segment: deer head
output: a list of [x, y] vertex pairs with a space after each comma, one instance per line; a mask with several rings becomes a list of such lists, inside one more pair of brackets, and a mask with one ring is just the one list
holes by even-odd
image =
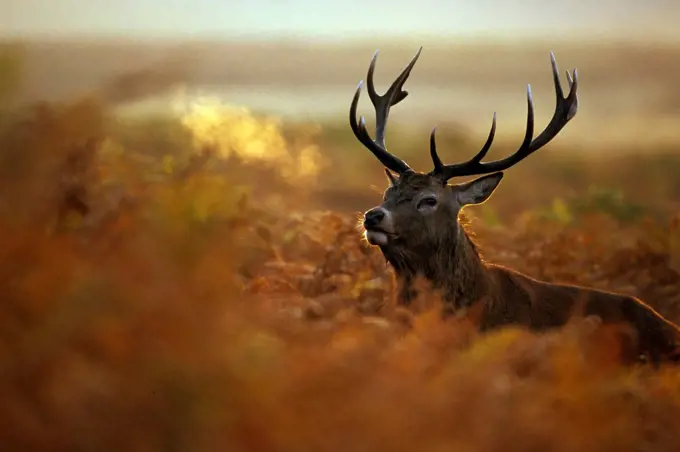
[[[466, 162], [445, 165], [441, 160], [436, 149], [435, 128], [430, 135], [430, 153], [434, 167], [429, 173], [420, 173], [413, 170], [403, 161], [387, 151], [385, 143], [386, 127], [390, 108], [403, 100], [409, 93], [402, 88], [421, 53], [422, 46], [415, 56], [383, 95], [376, 94], [373, 78], [378, 52], [374, 55], [369, 67], [366, 82], [369, 97], [374, 107], [376, 119], [375, 139], [370, 138], [363, 116], [357, 120], [357, 108], [363, 81], [358, 86], [350, 108], [350, 125], [356, 137], [385, 167], [389, 182], [382, 204], [365, 212], [363, 224], [367, 241], [371, 244], [379, 246], [393, 266], [422, 266], [415, 261], [426, 259], [443, 251], [453, 254], [459, 235], [458, 213], [466, 205], [483, 203], [489, 198], [502, 179], [504, 171], [522, 160], [551, 141], [577, 112], [577, 73], [575, 69], [567, 75], [570, 90], [565, 98], [560, 82], [556, 62], [552, 51], [550, 55], [556, 95], [556, 108], [551, 121], [537, 137], [533, 139], [534, 125], [534, 111], [530, 85], [527, 89], [528, 114], [525, 137], [518, 150], [506, 158], [494, 161], [481, 162], [491, 147], [496, 132], [496, 116], [495, 112], [488, 139], [480, 151]], [[473, 181], [452, 185], [448, 183], [453, 177], [482, 175]]]

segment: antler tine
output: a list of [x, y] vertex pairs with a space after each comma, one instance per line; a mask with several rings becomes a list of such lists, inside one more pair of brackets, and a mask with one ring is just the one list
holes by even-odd
[[569, 88], [569, 92], [565, 99], [559, 77], [559, 72], [554, 54], [551, 50], [550, 56], [556, 95], [556, 106], [554, 114], [546, 128], [533, 140], [531, 144], [532, 152], [542, 147], [554, 138], [575, 115], [578, 109], [578, 98], [577, 94], [578, 82], [578, 77], [577, 70], [573, 69], [572, 75], [567, 70], [567, 77]]
[[[482, 149], [472, 158], [465, 163], [468, 164], [475, 162], [480, 162], [484, 158], [491, 147], [495, 136], [497, 121], [496, 111], [495, 113], [494, 111], [492, 123], [488, 137]], [[430, 137], [430, 152], [432, 160], [433, 160], [434, 168], [430, 173], [430, 175], [436, 175], [441, 173], [445, 166], [438, 155], [436, 148], [436, 141], [435, 137], [436, 127], [432, 131]]]
[[436, 132], [436, 127], [433, 127], [430, 137], [430, 154], [434, 165], [434, 169], [431, 173], [439, 173], [443, 169], [444, 165], [437, 153], [436, 146], [436, 140], [435, 136]]
[[495, 137], [496, 128], [497, 124], [497, 116], [495, 111], [493, 115], [492, 123], [488, 137], [483, 147], [473, 159], [473, 161], [479, 162], [485, 157], [491, 146]]
[[367, 75], [367, 91], [375, 110], [376, 120], [376, 138], [372, 140], [366, 128], [365, 120], [362, 115], [357, 123], [357, 110], [360, 93], [363, 81], [359, 84], [350, 108], [350, 125], [356, 137], [388, 168], [396, 173], [401, 174], [412, 170], [405, 162], [387, 151], [385, 144], [385, 134], [390, 107], [398, 103], [408, 96], [408, 92], [402, 89], [422, 50], [421, 46], [416, 54], [388, 89], [382, 96], [376, 92], [373, 78], [378, 52], [376, 51], [370, 63]]
[[367, 75], [367, 91], [376, 112], [376, 135], [375, 142], [385, 149], [385, 135], [388, 117], [391, 106], [395, 105], [407, 97], [408, 93], [403, 87], [422, 51], [421, 46], [416, 54], [393, 82], [387, 91], [381, 96], [376, 93], [374, 82], [374, 76], [375, 66], [377, 61], [378, 51], [374, 54]]
[[[570, 90], [565, 98], [560, 82], [557, 64], [553, 52], [550, 52], [551, 63], [556, 96], [556, 104], [553, 116], [547, 126], [536, 138], [532, 140], [534, 125], [534, 109], [530, 85], [528, 85], [527, 92], [528, 113], [527, 118], [527, 126], [523, 143], [516, 152], [503, 159], [485, 163], [481, 161], [488, 151], [495, 135], [495, 113], [492, 128], [486, 143], [480, 152], [466, 162], [449, 165], [443, 165], [435, 163], [435, 168], [430, 174], [439, 176], [445, 181], [453, 177], [483, 174], [504, 170], [516, 164], [551, 141], [566, 125], [576, 114], [578, 107], [578, 98], [577, 94], [578, 82], [577, 69], [573, 70], [571, 74], [567, 71], [567, 78]], [[431, 138], [431, 154], [437, 152], [432, 150], [434, 144]]]

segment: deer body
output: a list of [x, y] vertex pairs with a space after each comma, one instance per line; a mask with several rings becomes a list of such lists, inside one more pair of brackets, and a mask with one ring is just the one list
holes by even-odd
[[[446, 246], [427, 254], [427, 261], [415, 260], [406, 265], [403, 259], [394, 259], [389, 250], [382, 250], [394, 269], [399, 283], [398, 303], [406, 307], [418, 295], [413, 283], [418, 276], [423, 276], [440, 292], [445, 304], [445, 315], [464, 315], [472, 311], [479, 312], [475, 322], [481, 332], [512, 325], [524, 326], [534, 331], [539, 332], [563, 326], [573, 319], [595, 316], [606, 324], [623, 326], [633, 334], [625, 336], [623, 345], [624, 359], [628, 362], [635, 362], [640, 355], [645, 355], [652, 363], [659, 364], [662, 360], [675, 360], [680, 336], [678, 328], [640, 300], [634, 297], [575, 285], [547, 283], [502, 266], [484, 262], [466, 233], [461, 228], [458, 239], [453, 246]], [[429, 269], [425, 272], [413, 271], [415, 268]], [[448, 256], [444, 250], [453, 251]]]
[[[417, 295], [413, 285], [417, 278], [424, 277], [442, 296], [449, 314], [471, 310], [479, 313], [477, 321], [480, 330], [484, 331], [508, 325], [521, 325], [537, 332], [562, 326], [575, 317], [594, 317], [606, 324], [626, 327], [631, 334], [623, 341], [627, 360], [633, 360], [642, 354], [655, 364], [665, 361], [676, 361], [679, 356], [680, 330], [643, 302], [633, 297], [574, 285], [547, 283], [501, 266], [485, 263], [459, 221], [461, 211], [465, 206], [483, 203], [491, 196], [503, 177], [502, 171], [516, 164], [552, 140], [577, 112], [577, 72], [567, 73], [570, 90], [565, 98], [560, 85], [555, 58], [551, 57], [557, 102], [554, 115], [548, 126], [534, 139], [533, 105], [530, 88], [527, 97], [529, 110], [525, 138], [519, 149], [508, 157], [496, 161], [482, 162], [493, 141], [496, 125], [495, 114], [489, 136], [482, 149], [470, 161], [444, 166], [437, 153], [434, 128], [430, 137], [430, 152], [435, 167], [430, 173], [418, 173], [385, 149], [385, 131], [390, 108], [408, 95], [402, 88], [420, 54], [420, 50], [383, 96], [377, 95], [373, 82], [377, 52], [370, 65], [367, 80], [368, 93], [376, 111], [376, 139], [370, 139], [363, 117], [357, 122], [356, 113], [361, 86], [357, 90], [350, 109], [350, 124], [355, 135], [385, 166], [390, 185], [385, 192], [383, 202], [364, 214], [365, 237], [370, 244], [378, 246], [393, 268], [399, 284], [398, 302], [406, 306]], [[450, 186], [447, 181], [454, 177], [482, 174], [478, 179]]]

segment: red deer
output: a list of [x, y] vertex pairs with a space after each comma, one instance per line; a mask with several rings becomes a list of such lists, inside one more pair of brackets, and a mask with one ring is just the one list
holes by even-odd
[[[377, 95], [373, 79], [377, 51], [370, 64], [366, 80], [368, 94], [376, 112], [375, 139], [370, 138], [363, 116], [357, 120], [357, 108], [363, 81], [358, 86], [350, 108], [350, 125], [356, 137], [384, 165], [389, 181], [382, 204], [365, 212], [363, 224], [365, 237], [370, 244], [378, 247], [392, 267], [400, 286], [397, 296], [398, 302], [406, 307], [416, 294], [413, 284], [416, 277], [424, 277], [442, 295], [446, 308], [444, 314], [469, 310], [481, 312], [478, 328], [482, 331], [514, 324], [538, 331], [562, 326], [575, 316], [592, 317], [606, 325], [624, 326], [633, 332], [631, 359], [643, 358], [656, 365], [677, 360], [680, 330], [649, 306], [634, 297], [580, 286], [540, 281], [508, 268], [483, 261], [474, 244], [459, 221], [461, 210], [468, 205], [480, 204], [489, 199], [503, 177], [503, 171], [518, 163], [551, 141], [576, 114], [578, 103], [577, 92], [578, 82], [576, 69], [567, 73], [569, 92], [565, 97], [561, 86], [554, 54], [550, 54], [556, 97], [556, 107], [552, 118], [544, 130], [534, 139], [534, 112], [530, 85], [527, 90], [528, 113], [525, 137], [518, 150], [506, 158], [486, 162], [482, 161], [492, 145], [496, 128], [495, 113], [487, 141], [475, 156], [462, 163], [444, 165], [437, 153], [434, 128], [430, 136], [430, 153], [435, 168], [428, 173], [417, 173], [403, 161], [387, 151], [385, 143], [386, 127], [390, 108], [403, 100], [409, 93], [402, 88], [421, 53], [422, 46], [415, 56], [383, 95]], [[483, 175], [469, 182], [451, 185], [447, 182], [453, 177]]]

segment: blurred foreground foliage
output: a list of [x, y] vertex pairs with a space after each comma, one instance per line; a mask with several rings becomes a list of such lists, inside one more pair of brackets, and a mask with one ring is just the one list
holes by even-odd
[[[367, 188], [381, 170], [362, 149], [324, 135], [324, 129], [257, 118], [242, 111], [226, 119], [213, 109], [180, 120], [119, 120], [94, 99], [63, 105], [38, 105], [4, 118], [0, 138], [0, 294], [3, 304], [0, 329], [0, 442], [3, 450], [255, 451], [502, 450], [609, 451], [680, 449], [680, 372], [673, 370], [620, 369], [612, 362], [610, 338], [577, 324], [541, 336], [510, 328], [479, 338], [464, 321], [440, 321], [435, 298], [421, 300], [415, 314], [394, 308], [391, 299], [392, 279], [380, 254], [362, 243], [354, 212], [378, 202], [379, 194]], [[512, 175], [491, 202], [468, 213], [485, 258], [551, 281], [576, 282], [638, 295], [676, 322], [680, 319], [680, 216], [658, 196], [678, 189], [676, 180], [640, 168], [640, 157], [632, 158], [639, 171], [635, 194], [649, 200], [644, 210], [617, 188], [588, 190], [587, 186], [615, 185], [614, 171], [573, 172], [573, 162], [557, 166], [549, 153], [526, 163], [534, 178]], [[546, 197], [540, 208], [527, 211], [522, 205], [539, 201]], [[572, 181], [572, 194], [565, 196], [562, 180]], [[617, 164], [622, 173], [634, 164], [624, 159]], [[534, 165], [545, 165], [544, 175]]]

